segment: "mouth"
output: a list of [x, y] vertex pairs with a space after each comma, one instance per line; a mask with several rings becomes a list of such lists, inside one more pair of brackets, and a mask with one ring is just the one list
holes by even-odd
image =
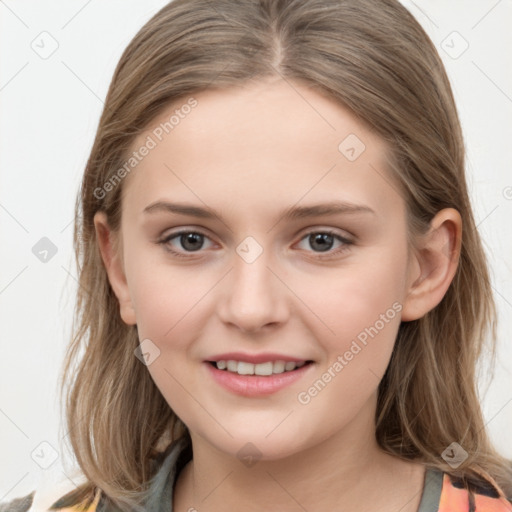
[[285, 361], [280, 359], [274, 360], [267, 360], [260, 358], [261, 362], [255, 363], [233, 359], [220, 359], [216, 361], [204, 361], [204, 366], [210, 378], [224, 389], [239, 396], [256, 398], [268, 396], [290, 387], [314, 372], [315, 363], [311, 360], [303, 360]]
[[252, 363], [244, 361], [231, 360], [207, 361], [210, 365], [218, 370], [235, 374], [246, 376], [270, 376], [293, 372], [305, 366], [308, 366], [314, 362], [310, 360], [287, 361], [281, 360], [268, 361], [260, 363]]

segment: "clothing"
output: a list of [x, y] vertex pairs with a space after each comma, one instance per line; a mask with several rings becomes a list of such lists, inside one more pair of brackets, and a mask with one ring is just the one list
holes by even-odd
[[[470, 491], [464, 489], [461, 482], [447, 474], [435, 469], [427, 468], [425, 475], [425, 483], [418, 512], [512, 512], [512, 499], [507, 500], [499, 497], [492, 487], [476, 486]], [[144, 508], [146, 512], [172, 512], [172, 503], [174, 486], [179, 473], [191, 458], [192, 454], [189, 439], [181, 438], [173, 443], [166, 451], [162, 453], [157, 461], [160, 468], [153, 478], [151, 484], [152, 492], [149, 499]], [[0, 512], [42, 512], [31, 508], [35, 490], [31, 494], [0, 505]], [[62, 512], [117, 512], [113, 507], [108, 507], [103, 497], [98, 493], [94, 502], [89, 508], [85, 509], [76, 506], [59, 510]]]

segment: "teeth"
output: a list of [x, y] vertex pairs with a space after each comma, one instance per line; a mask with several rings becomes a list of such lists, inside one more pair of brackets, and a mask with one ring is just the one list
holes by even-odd
[[228, 362], [227, 360], [227, 370], [233, 372], [238, 372], [238, 362], [237, 362], [233, 360], [229, 360]]
[[254, 374], [262, 376], [267, 376], [272, 374], [273, 372], [273, 363], [271, 362], [265, 362], [267, 363], [263, 363], [254, 365]]
[[282, 373], [285, 371], [285, 362], [283, 361], [275, 361], [273, 364], [273, 373], [277, 374]]
[[216, 362], [216, 367], [221, 370], [226, 370], [233, 373], [237, 373], [240, 375], [252, 375], [267, 376], [295, 370], [297, 368], [304, 366], [305, 361], [297, 363], [293, 362], [285, 362], [281, 360], [264, 362], [264, 363], [255, 364], [242, 361], [228, 360], [221, 360]]
[[238, 362], [238, 374], [243, 375], [253, 375], [254, 373], [255, 365], [251, 363], [243, 362]]

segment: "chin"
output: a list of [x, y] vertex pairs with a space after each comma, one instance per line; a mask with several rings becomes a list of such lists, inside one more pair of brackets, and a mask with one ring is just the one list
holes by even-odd
[[232, 436], [227, 435], [225, 431], [219, 436], [212, 437], [212, 431], [197, 434], [207, 443], [219, 451], [241, 461], [249, 467], [256, 461], [271, 461], [284, 459], [297, 454], [314, 446], [315, 442], [296, 431], [280, 427], [270, 433], [268, 428], [237, 429], [231, 425], [225, 425]]

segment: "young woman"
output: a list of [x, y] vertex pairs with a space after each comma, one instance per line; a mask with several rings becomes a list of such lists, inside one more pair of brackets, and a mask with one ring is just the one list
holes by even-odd
[[[489, 442], [478, 399], [474, 369], [486, 339], [493, 339], [494, 308], [487, 266], [466, 189], [463, 137], [450, 85], [435, 47], [413, 16], [396, 0], [174, 0], [144, 26], [126, 49], [114, 74], [76, 205], [75, 245], [80, 278], [76, 331], [65, 366], [67, 419], [72, 446], [86, 483], [49, 504], [51, 510], [260, 511], [264, 510], [495, 511], [512, 511], [512, 467]], [[18, 504], [16, 510], [36, 509], [37, 491]]]

